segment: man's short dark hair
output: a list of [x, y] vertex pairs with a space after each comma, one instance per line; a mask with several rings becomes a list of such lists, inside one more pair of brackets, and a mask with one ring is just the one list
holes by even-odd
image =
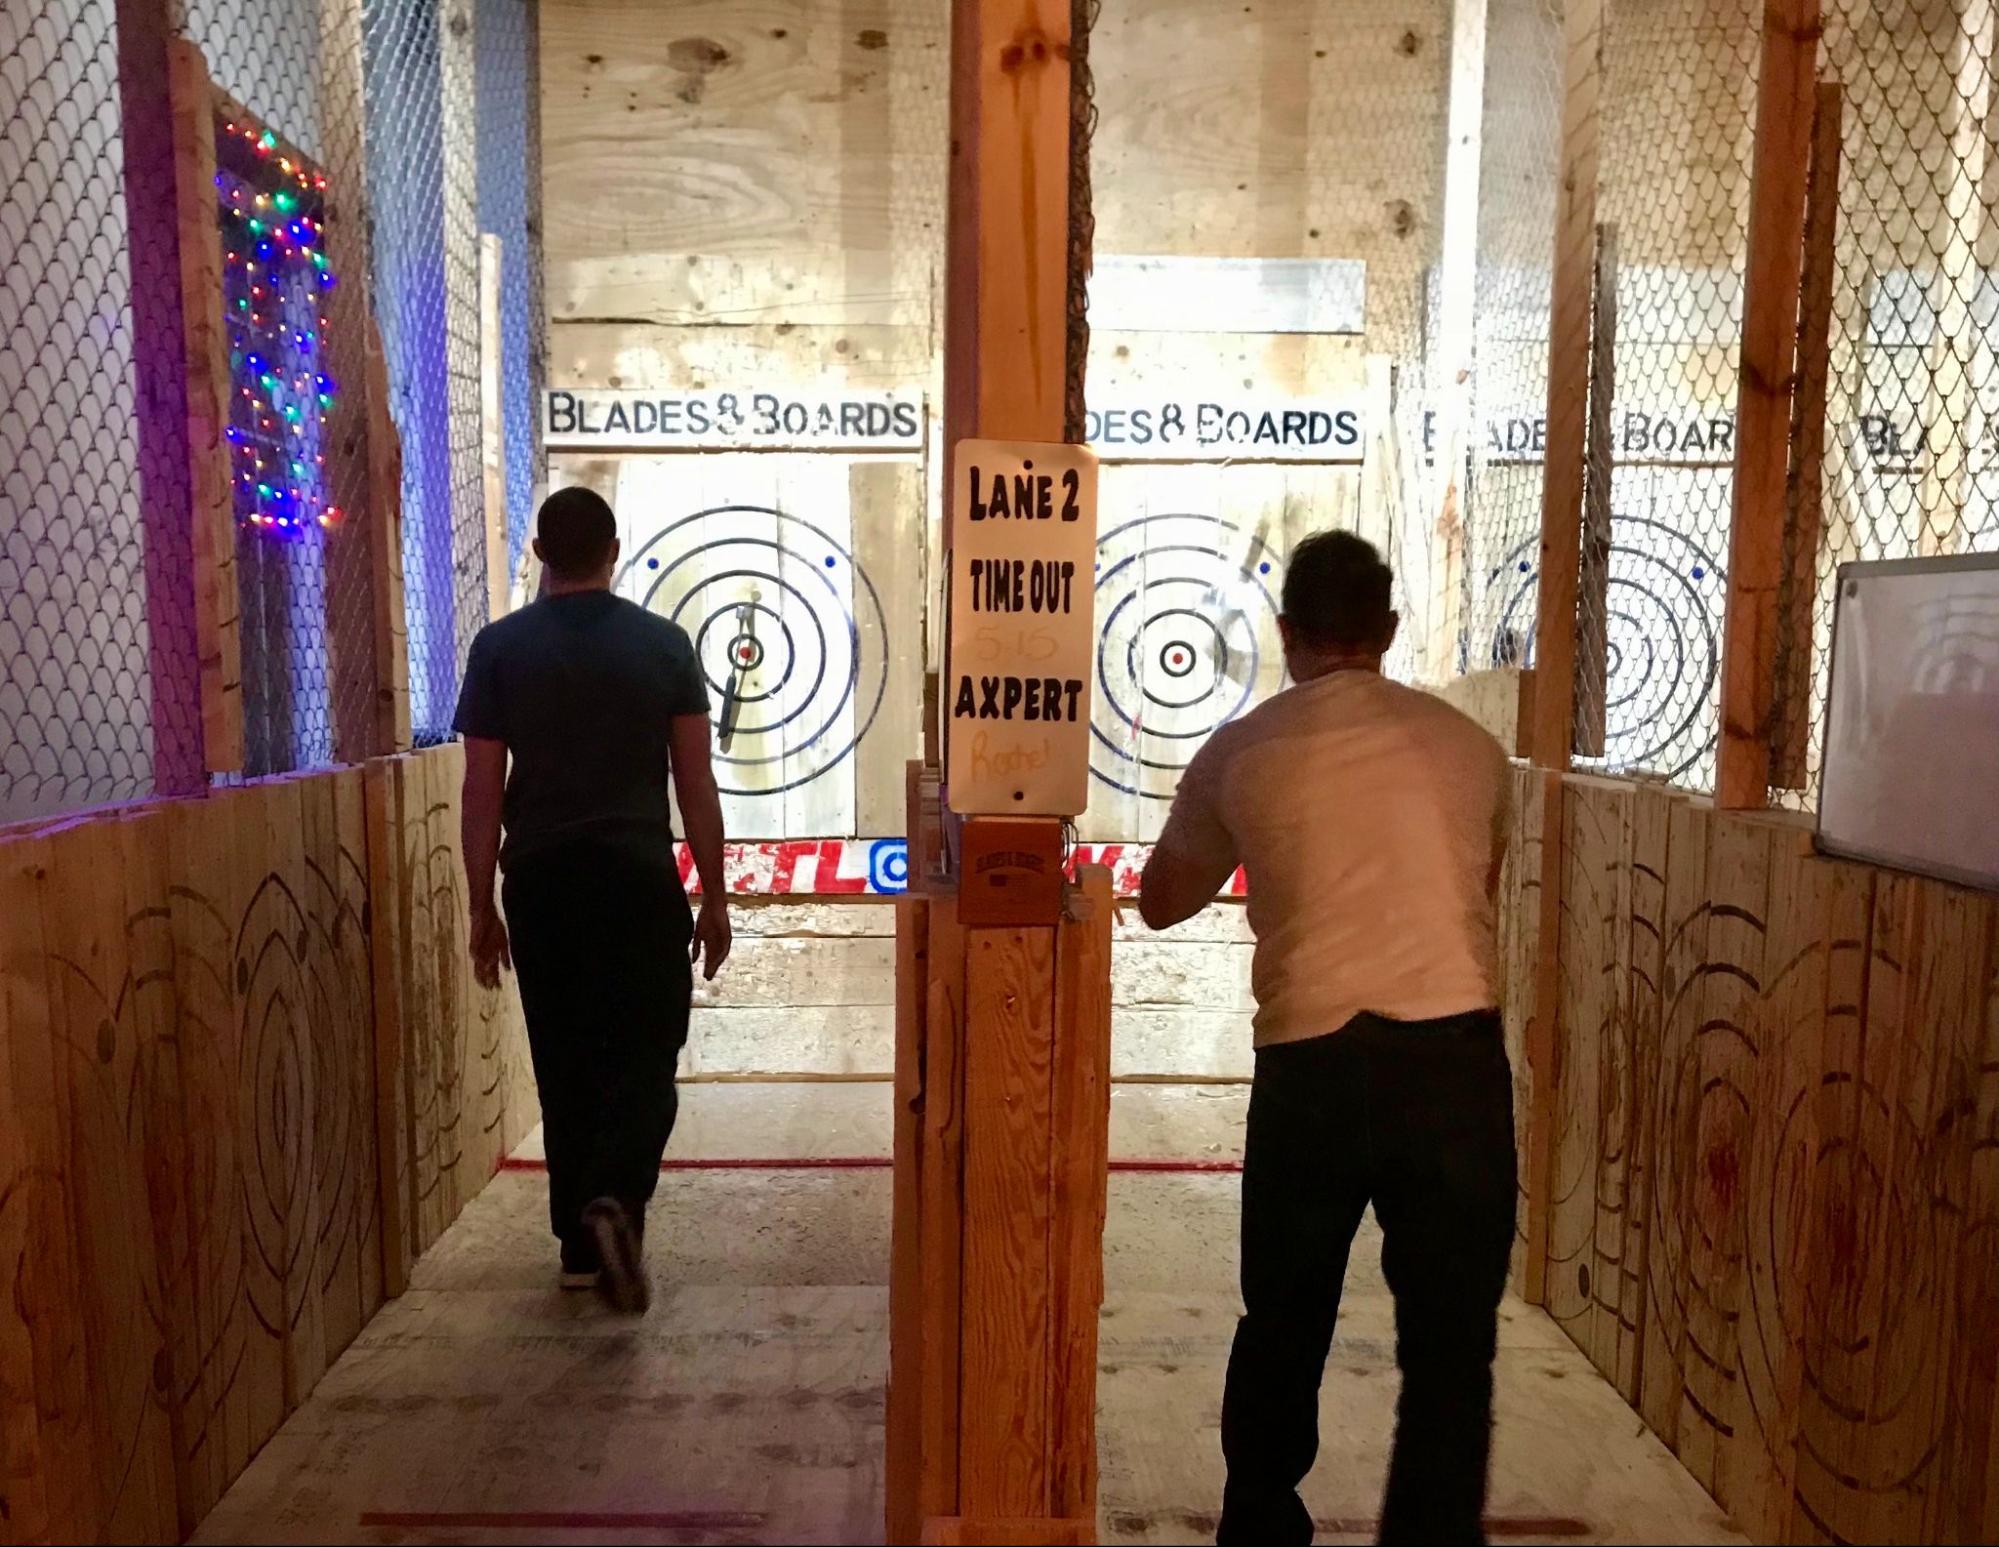
[[1282, 591], [1282, 613], [1297, 637], [1312, 647], [1330, 650], [1368, 649], [1379, 646], [1388, 638], [1392, 620], [1391, 571], [1373, 544], [1347, 531], [1314, 533], [1297, 544], [1288, 557]]
[[556, 578], [567, 581], [587, 580], [603, 569], [617, 535], [613, 510], [601, 496], [586, 487], [572, 486], [552, 492], [539, 507], [536, 532], [542, 559]]

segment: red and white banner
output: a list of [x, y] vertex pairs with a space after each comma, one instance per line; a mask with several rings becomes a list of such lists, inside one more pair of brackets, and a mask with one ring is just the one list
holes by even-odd
[[[826, 839], [731, 843], [725, 848], [725, 878], [730, 894], [761, 896], [845, 896], [902, 894], [909, 887], [907, 842], [900, 838], [869, 839]], [[1135, 898], [1151, 846], [1146, 844], [1080, 844], [1070, 856], [1069, 871], [1082, 864], [1102, 864], [1112, 871], [1114, 896]], [[679, 875], [690, 892], [700, 891], [691, 852], [684, 843], [677, 850]], [[1224, 889], [1224, 896], [1241, 897], [1247, 893], [1244, 873], [1238, 870]]]

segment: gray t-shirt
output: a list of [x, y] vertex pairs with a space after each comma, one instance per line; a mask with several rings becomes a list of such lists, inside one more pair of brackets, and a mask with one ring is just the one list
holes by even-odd
[[550, 847], [581, 841], [624, 847], [672, 864], [672, 839], [668, 799], [670, 728], [675, 716], [708, 713], [707, 687], [688, 636], [679, 626], [605, 590], [549, 596], [480, 630], [469, 652], [454, 726], [462, 735], [504, 741], [512, 757], [503, 806], [503, 869]]
[[1489, 886], [1509, 833], [1511, 778], [1505, 755], [1493, 737], [1441, 699], [1366, 671], [1341, 671], [1286, 689], [1213, 735], [1186, 769], [1158, 846], [1223, 875], [1239, 864], [1246, 870], [1248, 920], [1254, 933], [1255, 1042], [1258, 1047], [1334, 1033], [1361, 1011], [1401, 1020], [1429, 1020], [1497, 1006], [1495, 902]]

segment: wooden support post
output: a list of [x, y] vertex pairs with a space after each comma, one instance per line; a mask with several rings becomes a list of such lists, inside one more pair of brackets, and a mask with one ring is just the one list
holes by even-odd
[[1358, 534], [1376, 546], [1392, 562], [1401, 557], [1396, 548], [1403, 514], [1400, 445], [1397, 430], [1397, 368], [1392, 356], [1372, 353], [1365, 358], [1364, 413], [1365, 454], [1360, 475]]
[[491, 232], [480, 236], [479, 300], [480, 304], [482, 464], [485, 518], [488, 618], [499, 618], [510, 609], [511, 580], [508, 558], [508, 520], [505, 446], [503, 329], [501, 322], [501, 286], [504, 257], [502, 239]]
[[174, 186], [185, 363], [185, 398], [195, 608], [205, 768], [211, 773], [243, 769], [244, 737], [234, 505], [228, 441], [230, 379], [223, 311], [222, 251], [215, 191], [214, 92], [203, 56], [192, 43], [175, 37], [167, 45], [174, 152]]
[[[1095, 1351], [1107, 1134], [1109, 890], [1107, 874], [1069, 894], [1070, 918], [970, 928], [943, 880], [899, 933], [898, 1134], [887, 1506], [890, 1541], [1085, 1541], [1095, 1534]], [[953, 7], [952, 138], [945, 331], [945, 454], [968, 437], [1059, 442], [1065, 438], [1070, 210], [1070, 8], [1023, 0], [957, 0]], [[927, 775], [916, 769], [908, 781], [912, 851], [929, 855]], [[921, 997], [908, 978], [920, 968], [928, 978]]]
[[1564, 860], [1563, 775], [1556, 770], [1534, 769], [1527, 798], [1537, 804], [1536, 812], [1515, 815], [1541, 833], [1535, 980], [1524, 1045], [1528, 1069], [1525, 1206], [1526, 1218], [1522, 1296], [1529, 1304], [1544, 1305], [1547, 1297], [1546, 1279], [1553, 1198], [1554, 1122], [1561, 1073], [1556, 1056], [1561, 999], [1561, 929]]
[[1554, 241], [1547, 424], [1534, 665], [1536, 685], [1530, 741], [1534, 762], [1557, 771], [1569, 767], [1573, 731], [1576, 627], [1585, 467], [1593, 269], [1599, 160], [1602, 17], [1602, 0], [1572, 0], [1565, 11], [1561, 189]]
[[1830, 330], [1832, 318], [1843, 119], [1843, 87], [1835, 81], [1817, 85], [1810, 175], [1805, 214], [1803, 270], [1798, 329], [1797, 377], [1785, 498], [1787, 581], [1781, 600], [1779, 671], [1771, 785], [1795, 791], [1806, 787], [1813, 677], [1814, 620], [1820, 558], [1825, 530], [1824, 501], [1825, 438], [1828, 418]]
[[1534, 796], [1542, 807], [1539, 939], [1536, 986], [1523, 1048], [1528, 1066], [1525, 1209], [1527, 1214], [1523, 1296], [1536, 1305], [1544, 1300], [1552, 1181], [1556, 1027], [1559, 1004], [1559, 955], [1562, 864], [1561, 773], [1569, 767], [1574, 734], [1577, 627], [1586, 464], [1600, 123], [1603, 0], [1573, 0], [1565, 11], [1561, 194], [1554, 239], [1547, 426], [1532, 696], [1523, 703], [1528, 756], [1544, 773]]
[[1784, 576], [1784, 531], [1804, 215], [1815, 102], [1814, 74], [1820, 33], [1820, 0], [1766, 0], [1752, 170], [1732, 521], [1723, 653], [1716, 805], [1723, 810], [1764, 807], [1771, 773], [1780, 593]]
[[1421, 666], [1425, 680], [1439, 683], [1458, 674], [1465, 570], [1464, 477], [1472, 411], [1479, 210], [1488, 0], [1454, 0], [1451, 51], [1451, 73], [1440, 272], [1441, 368], [1437, 375], [1441, 407], [1433, 467], [1434, 509], [1431, 560], [1437, 581], [1425, 627]]
[[344, 387], [326, 446], [328, 484], [342, 514], [328, 531], [326, 619], [332, 658], [335, 756], [351, 763], [409, 748], [411, 740], [401, 521], [401, 454], [389, 409], [385, 356], [368, 301], [372, 260], [366, 224], [362, 0], [324, 0], [320, 10], [319, 64], [327, 189], [326, 251], [342, 281], [327, 297], [330, 372]]
[[[896, 904], [896, 986], [892, 1236], [890, 1280], [890, 1367], [885, 1418], [886, 1540], [895, 1544], [916, 1541], [922, 1533], [923, 1517], [917, 1491], [922, 1469], [923, 1302], [922, 1211], [925, 1046], [930, 919], [928, 902], [913, 896]], [[920, 798], [912, 787], [909, 804], [912, 837]]]
[[1614, 474], [1613, 397], [1614, 393], [1617, 298], [1615, 227], [1599, 224], [1596, 229], [1584, 492], [1584, 510], [1577, 615], [1573, 752], [1600, 758], [1605, 750], [1608, 688], [1609, 628], [1609, 566], [1612, 543], [1612, 485]]

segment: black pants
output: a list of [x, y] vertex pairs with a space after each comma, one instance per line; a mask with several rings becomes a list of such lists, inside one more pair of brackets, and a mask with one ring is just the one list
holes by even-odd
[[503, 899], [542, 1111], [552, 1229], [565, 1248], [582, 1239], [581, 1213], [597, 1197], [615, 1198], [642, 1224], [677, 1113], [675, 1067], [687, 1034], [691, 994], [691, 913], [677, 874], [670, 866], [608, 847], [578, 845], [531, 857], [511, 867], [504, 881]]
[[1498, 1307], [1506, 1281], [1514, 1225], [1515, 1181], [1511, 1083], [1498, 1014], [1489, 1012], [1418, 1023], [1361, 1015], [1335, 1034], [1257, 1051], [1243, 1181], [1242, 1288], [1246, 1313], [1239, 1323], [1228, 1371], [1222, 1425], [1228, 1472], [1220, 1542], [1309, 1543], [1314, 1525], [1297, 1491], [1318, 1453], [1318, 1396], [1352, 1242], [1370, 1201], [1383, 1231], [1382, 1265], [1395, 1301], [1401, 1387], [1395, 1441], [1380, 1526], [1382, 1542], [1482, 1542]]

